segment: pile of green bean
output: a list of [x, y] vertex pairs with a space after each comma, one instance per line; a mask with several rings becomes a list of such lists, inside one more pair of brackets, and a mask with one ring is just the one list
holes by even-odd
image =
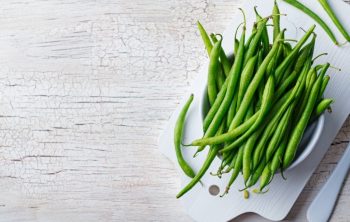
[[[253, 186], [260, 180], [259, 192], [264, 192], [264, 188], [269, 184], [278, 170], [282, 172], [291, 165], [306, 128], [312, 122], [330, 106], [332, 99], [322, 98], [330, 77], [325, 73], [331, 65], [327, 64], [314, 65], [314, 51], [316, 36], [313, 32], [315, 26], [310, 27], [300, 39], [293, 46], [285, 36], [285, 29], [280, 29], [280, 13], [276, 2], [271, 16], [265, 17], [260, 16], [255, 8], [256, 20], [248, 37], [246, 33], [246, 22], [244, 16], [244, 22], [237, 28], [233, 42], [234, 54], [234, 60], [228, 57], [221, 46], [222, 36], [213, 34], [209, 35], [198, 21], [198, 27], [210, 60], [208, 68], [207, 87], [208, 101], [210, 108], [203, 122], [204, 135], [187, 146], [198, 146], [195, 156], [209, 146], [209, 151], [205, 160], [199, 171], [195, 173], [181, 155], [181, 144], [182, 130], [186, 113], [194, 96], [192, 95], [181, 112], [174, 133], [174, 141], [179, 164], [183, 170], [192, 180], [178, 193], [177, 198], [181, 197], [200, 181], [218, 154], [222, 161], [215, 175], [220, 176], [226, 173], [232, 174], [223, 195], [226, 194], [240, 173], [243, 175], [245, 185], [244, 190]], [[269, 23], [272, 19], [273, 30], [269, 37]]]

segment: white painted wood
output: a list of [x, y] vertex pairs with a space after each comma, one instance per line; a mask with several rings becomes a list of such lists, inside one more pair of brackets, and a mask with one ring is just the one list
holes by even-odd
[[[169, 118], [181, 99], [189, 90], [200, 69], [204, 64], [205, 53], [195, 25], [195, 20], [200, 19], [210, 31], [223, 32], [242, 0], [220, 0], [215, 1], [193, 0], [177, 1], [123, 0], [82, 0], [70, 1], [2, 0], [0, 10], [0, 147], [0, 221], [184, 221], [192, 221], [174, 195], [180, 190], [180, 179], [171, 162], [158, 152], [157, 141]], [[348, 119], [321, 164], [303, 191], [286, 219], [304, 222], [306, 208], [334, 167], [345, 147], [342, 141], [348, 141], [350, 136], [350, 123]], [[345, 222], [349, 218], [350, 186], [348, 179], [342, 192], [332, 220]], [[244, 215], [238, 221], [265, 221], [260, 216]]]

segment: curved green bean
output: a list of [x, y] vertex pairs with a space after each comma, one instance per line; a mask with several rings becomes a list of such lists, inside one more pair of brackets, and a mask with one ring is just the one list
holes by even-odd
[[332, 9], [331, 9], [330, 5], [329, 5], [327, 0], [318, 0], [318, 1], [329, 16], [338, 29], [347, 41], [350, 42], [350, 36], [349, 34], [339, 20]]
[[338, 41], [337, 41], [335, 36], [327, 24], [315, 13], [310, 9], [298, 1], [296, 0], [283, 0], [306, 14], [316, 21], [323, 29], [334, 43], [334, 44], [339, 45]]
[[192, 102], [194, 97], [192, 93], [181, 111], [176, 122], [174, 130], [174, 143], [176, 156], [180, 167], [187, 176], [192, 178], [196, 175], [192, 169], [185, 160], [182, 155], [181, 150], [181, 143], [184, 125], [185, 120], [187, 112]]

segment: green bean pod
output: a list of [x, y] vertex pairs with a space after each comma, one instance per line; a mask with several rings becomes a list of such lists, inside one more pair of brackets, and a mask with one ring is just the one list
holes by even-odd
[[347, 41], [350, 42], [350, 36], [349, 34], [339, 20], [332, 9], [331, 9], [330, 5], [329, 5], [327, 0], [318, 0], [318, 1], [329, 16], [338, 29]]
[[181, 150], [181, 143], [184, 125], [185, 120], [187, 112], [192, 102], [194, 97], [192, 93], [181, 111], [176, 122], [174, 132], [174, 143], [176, 156], [180, 167], [187, 176], [192, 178], [196, 175], [192, 169], [185, 160], [182, 155]]
[[[198, 172], [186, 186], [177, 194], [176, 198], [180, 198], [182, 196], [195, 186], [200, 180], [204, 175], [217, 155], [220, 148], [220, 146], [214, 145], [215, 146], [211, 146], [208, 153], [206, 158], [202, 166]], [[224, 132], [225, 126], [224, 124], [221, 124], [218, 130], [217, 134], [220, 134]]]
[[223, 72], [221, 68], [220, 69], [219, 67], [217, 76], [216, 80], [216, 84], [217, 88], [219, 91], [220, 93], [220, 89], [221, 91], [223, 84], [224, 86], [225, 78], [224, 74]]
[[[221, 47], [220, 55], [220, 59], [224, 73], [226, 77], [228, 76], [231, 68], [231, 65], [229, 59], [227, 57], [225, 52], [223, 48]], [[215, 34], [211, 33], [213, 34], [210, 34], [210, 36], [212, 40], [214, 43], [214, 45], [217, 41], [218, 43], [218, 41]]]
[[330, 76], [328, 75], [326, 75], [323, 79], [321, 88], [319, 96], [319, 99], [322, 98], [323, 95], [330, 79]]
[[235, 93], [232, 101], [231, 102], [230, 108], [229, 108], [227, 116], [227, 125], [229, 126], [232, 121], [232, 119], [233, 119], [236, 112], [237, 106], [238, 104], [237, 103], [238, 93]]
[[244, 68], [241, 75], [238, 93], [237, 103], [237, 107], [239, 107], [245, 93], [248, 87], [250, 82], [253, 77], [255, 65], [257, 61], [258, 55], [251, 57], [248, 61], [246, 66]]
[[327, 99], [322, 99], [321, 102], [318, 103], [314, 111], [316, 117], [320, 116], [326, 109], [330, 107], [330, 106], [334, 101], [333, 99], [325, 98]]
[[310, 9], [298, 1], [296, 0], [283, 0], [306, 14], [316, 21], [323, 29], [334, 43], [334, 44], [339, 45], [338, 41], [337, 41], [335, 36], [327, 24], [315, 13]]
[[274, 5], [272, 13], [273, 29], [273, 41], [275, 41], [277, 37], [280, 32], [280, 11], [277, 3], [276, 0], [274, 1]]
[[232, 173], [228, 183], [223, 194], [222, 193], [221, 197], [228, 193], [230, 188], [235, 180], [236, 180], [237, 176], [238, 176], [242, 166], [243, 153], [243, 149], [240, 149], [238, 152], [237, 159], [236, 157], [234, 169]]
[[261, 128], [252, 135], [247, 141], [244, 147], [243, 154], [243, 175], [244, 183], [246, 184], [251, 174], [252, 164], [251, 158], [252, 152], [255, 147], [255, 144], [258, 138], [263, 131], [263, 128]]
[[213, 48], [213, 46], [211, 42], [210, 38], [206, 31], [202, 25], [199, 21], [197, 21], [197, 25], [202, 39], [204, 44], [207, 51], [208, 56], [210, 56], [212, 48]]
[[208, 70], [207, 90], [210, 105], [212, 106], [217, 96], [216, 78], [218, 71], [220, 63], [219, 62], [219, 57], [221, 49], [221, 38], [219, 41], [215, 43], [211, 51], [210, 58], [210, 60]]
[[271, 182], [273, 175], [271, 171], [271, 163], [267, 163], [260, 177], [260, 189], [259, 187], [260, 192]]
[[222, 102], [224, 100], [227, 89], [227, 87], [229, 79], [227, 77], [226, 79], [220, 90], [214, 103], [210, 108], [209, 111], [205, 117], [204, 121], [203, 122], [203, 131], [205, 132], [208, 128], [210, 124], [214, 118], [216, 113], [219, 109]]
[[283, 162], [283, 156], [288, 143], [288, 140], [290, 128], [290, 123], [289, 125], [286, 134], [285, 134], [283, 139], [279, 145], [273, 158], [271, 162], [271, 170], [272, 174], [276, 174], [274, 173], [278, 170], [277, 169], [281, 167]]

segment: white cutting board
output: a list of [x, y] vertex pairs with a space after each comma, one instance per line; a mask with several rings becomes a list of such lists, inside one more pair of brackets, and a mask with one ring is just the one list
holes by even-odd
[[[189, 215], [196, 221], [220, 222], [229, 220], [247, 212], [252, 212], [271, 220], [282, 220], [288, 213], [310, 177], [316, 168], [350, 112], [350, 44], [343, 47], [336, 47], [321, 28], [317, 25], [316, 32], [318, 36], [316, 43], [315, 55], [326, 51], [328, 55], [317, 59], [317, 63], [330, 62], [333, 66], [341, 68], [341, 72], [331, 69], [327, 73], [332, 76], [324, 96], [334, 98], [336, 102], [332, 105], [333, 113], [325, 115], [325, 126], [319, 141], [310, 156], [298, 166], [285, 173], [287, 181], [283, 180], [278, 174], [272, 181], [269, 192], [263, 195], [251, 194], [249, 199], [245, 200], [238, 190], [243, 188], [242, 177], [238, 178], [231, 188], [230, 193], [223, 198], [210, 195], [207, 189], [212, 185], [218, 185], [222, 193], [229, 179], [229, 175], [224, 176], [220, 179], [209, 175], [209, 172], [216, 172], [221, 160], [216, 158], [202, 180], [205, 186], [197, 185], [180, 199]], [[205, 88], [207, 73], [207, 62], [198, 74], [198, 78], [194, 82], [189, 93], [193, 93], [195, 98], [188, 113], [184, 133], [184, 144], [188, 143], [202, 136], [202, 111], [200, 106]], [[307, 29], [314, 23], [309, 17], [283, 2], [278, 1], [281, 13], [285, 13], [289, 15], [281, 18], [281, 26], [287, 28], [286, 38], [299, 38], [304, 33], [299, 27]], [[173, 143], [173, 133], [174, 125], [180, 110], [188, 97], [187, 95], [172, 115], [165, 130], [159, 139], [159, 150], [173, 162], [181, 173], [176, 160]], [[255, 15], [253, 11], [254, 5], [258, 6], [258, 11], [264, 16], [270, 15], [273, 7], [273, 0], [253, 0], [247, 2], [243, 7], [247, 15], [248, 31], [255, 20]], [[238, 24], [242, 22], [242, 14], [236, 14], [224, 33], [223, 47], [228, 54], [232, 54], [232, 50], [234, 32]], [[344, 25], [350, 32], [350, 6], [340, 0], [334, 0], [329, 2]], [[208, 148], [194, 159], [192, 157], [197, 147], [183, 148], [184, 157], [197, 172], [206, 157]], [[310, 7], [326, 21], [335, 33], [340, 43], [345, 41], [331, 22], [316, 0], [304, 0], [303, 3]], [[182, 186], [179, 190], [191, 180], [182, 173]], [[201, 41], [199, 36], [198, 41]]]

